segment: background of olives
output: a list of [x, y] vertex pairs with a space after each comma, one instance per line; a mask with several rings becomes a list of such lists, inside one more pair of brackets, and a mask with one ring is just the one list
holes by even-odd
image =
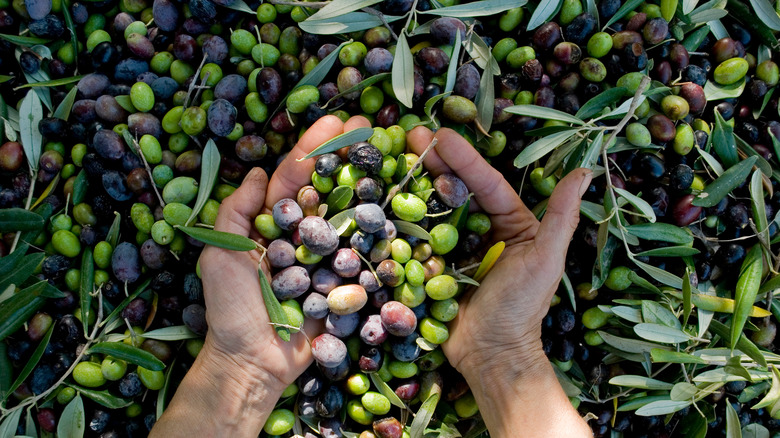
[[[340, 14], [292, 2], [179, 0], [17, 0], [0, 2], [0, 202], [0, 388], [6, 409], [36, 399], [34, 410], [3, 411], [0, 430], [26, 435], [79, 431], [73, 418], [84, 414], [84, 435], [145, 436], [198, 351], [207, 327], [196, 260], [204, 244], [174, 227], [213, 223], [219, 206], [253, 165], [271, 172], [307, 127], [325, 114], [366, 116], [376, 128], [371, 143], [392, 159], [404, 151], [398, 135], [418, 125], [451, 127], [464, 135], [515, 186], [524, 202], [540, 216], [557, 179], [574, 167], [590, 166], [597, 174], [585, 195], [582, 220], [568, 253], [566, 276], [543, 327], [544, 345], [572, 402], [586, 415], [596, 436], [720, 436], [737, 432], [769, 437], [780, 429], [774, 396], [775, 335], [780, 306], [771, 293], [777, 289], [776, 270], [780, 119], [775, 91], [780, 75], [775, 56], [779, 23], [772, 2], [731, 0], [721, 4], [668, 0], [544, 1], [539, 6], [499, 0], [477, 2], [386, 0], [359, 11], [339, 0]], [[479, 418], [464, 382], [434, 353], [414, 363], [424, 372], [392, 390], [402, 391], [442, 381], [442, 396], [430, 426], [438, 436], [479, 436]], [[455, 250], [474, 256], [458, 260], [458, 267], [480, 262], [484, 231], [474, 222]], [[322, 436], [337, 436], [340, 422], [363, 405], [384, 405], [373, 388], [360, 406], [352, 400], [331, 420], [318, 424]], [[314, 176], [308, 198], [327, 202], [335, 182]], [[628, 103], [647, 74], [651, 79], [643, 102], [630, 112]], [[268, 424], [270, 435], [294, 420], [282, 412]], [[339, 388], [323, 392], [320, 410], [338, 401]], [[391, 420], [378, 425], [389, 437], [402, 431]], [[344, 388], [362, 390], [367, 381], [347, 379]], [[366, 197], [381, 195], [373, 183], [360, 188]], [[746, 354], [741, 362], [731, 357], [730, 343]], [[294, 406], [297, 397], [290, 392], [280, 406]], [[685, 310], [690, 283], [692, 311]]]

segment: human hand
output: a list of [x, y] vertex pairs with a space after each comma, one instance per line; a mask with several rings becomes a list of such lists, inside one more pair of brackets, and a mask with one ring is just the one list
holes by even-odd
[[459, 176], [474, 195], [474, 201], [491, 217], [493, 242], [505, 241], [505, 250], [478, 288], [469, 292], [461, 299], [458, 316], [450, 326], [450, 338], [441, 346], [450, 363], [463, 374], [472, 389], [489, 430], [496, 436], [517, 436], [522, 429], [525, 436], [565, 436], [589, 436], [589, 431], [565, 396], [542, 349], [541, 340], [541, 322], [549, 308], [550, 302], [563, 274], [567, 248], [578, 223], [580, 198], [590, 183], [592, 173], [586, 169], [576, 169], [558, 183], [549, 201], [543, 220], [539, 222], [500, 173], [486, 162], [474, 147], [454, 131], [444, 128], [434, 133], [420, 126], [409, 133], [407, 140], [414, 153], [421, 154], [435, 136], [439, 142], [423, 161], [433, 176], [451, 171]]

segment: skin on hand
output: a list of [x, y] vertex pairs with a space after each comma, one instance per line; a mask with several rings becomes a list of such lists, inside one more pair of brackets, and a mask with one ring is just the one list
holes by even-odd
[[[424, 160], [426, 168], [435, 176], [450, 172], [459, 176], [474, 195], [474, 199], [491, 218], [493, 242], [505, 241], [506, 248], [479, 288], [470, 292], [461, 300], [458, 316], [450, 326], [450, 337], [443, 345], [443, 351], [452, 365], [464, 375], [472, 388], [491, 432], [500, 432], [501, 427], [490, 422], [491, 412], [499, 417], [498, 421], [518, 417], [512, 408], [527, 412], [529, 406], [513, 404], [503, 416], [491, 409], [492, 401], [501, 396], [499, 387], [512, 388], [518, 384], [531, 391], [530, 380], [551, 382], [556, 387], [539, 391], [557, 391], [556, 408], [569, 413], [568, 418], [577, 426], [586, 426], [578, 417], [557, 383], [541, 345], [541, 322], [549, 309], [550, 302], [563, 274], [567, 248], [578, 223], [580, 198], [590, 183], [592, 173], [586, 169], [576, 169], [560, 181], [551, 197], [543, 221], [539, 222], [500, 173], [485, 161], [474, 147], [454, 131], [443, 127], [434, 134], [422, 126], [409, 132], [407, 140], [413, 152], [421, 154], [435, 137], [439, 142]], [[556, 436], [552, 429], [547, 429], [550, 435], [532, 434], [534, 419], [522, 426], [529, 436]], [[523, 398], [511, 393], [509, 403]], [[544, 415], [528, 415], [538, 420]]]

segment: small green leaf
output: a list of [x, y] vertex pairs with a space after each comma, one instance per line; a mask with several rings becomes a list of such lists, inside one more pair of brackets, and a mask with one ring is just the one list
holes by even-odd
[[641, 416], [650, 416], [665, 415], [673, 413], [683, 409], [691, 404], [691, 401], [682, 401], [660, 400], [658, 401], [654, 401], [643, 406], [636, 411], [636, 415]]
[[474, 275], [474, 281], [481, 281], [495, 264], [505, 249], [505, 242], [501, 241], [495, 244], [487, 251]]
[[748, 252], [743, 262], [735, 291], [735, 311], [731, 324], [731, 337], [730, 348], [734, 349], [740, 336], [751, 311], [754, 302], [759, 289], [763, 271], [763, 257], [760, 245], [756, 243]]
[[500, 75], [500, 68], [497, 61], [493, 56], [490, 48], [480, 36], [475, 32], [470, 32], [468, 39], [465, 43], [466, 50], [472, 58], [475, 63], [487, 73], [492, 76]]
[[[765, 367], [767, 366], [767, 362], [761, 350], [750, 340], [744, 334], [740, 333], [736, 344], [736, 348], [747, 355], [761, 366]], [[731, 345], [731, 336], [729, 328], [724, 324], [714, 319], [710, 322], [709, 331], [721, 337], [727, 344]]]
[[644, 256], [667, 257], [677, 257], [692, 256], [700, 253], [698, 249], [682, 246], [671, 246], [667, 247], [655, 248], [653, 249], [640, 252], [634, 255], [638, 256]]
[[89, 314], [94, 286], [94, 266], [92, 249], [88, 247], [83, 250], [81, 264], [81, 269], [79, 293], [80, 298], [81, 316], [85, 337], [88, 333], [88, 319]]
[[27, 88], [40, 87], [52, 87], [70, 84], [78, 81], [82, 79], [85, 75], [76, 76], [56, 79], [31, 83], [24, 84], [14, 89], [15, 90]]
[[655, 390], [671, 390], [674, 385], [666, 382], [646, 377], [635, 375], [620, 375], [610, 379], [609, 383], [613, 385], [633, 388], [637, 388]]
[[561, 8], [564, 0], [550, 0], [548, 1], [542, 1], [538, 3], [536, 8], [531, 16], [527, 25], [527, 31], [530, 31], [549, 21], [552, 17], [556, 15]]
[[403, 409], [407, 409], [407, 406], [405, 404], [386, 383], [376, 373], [372, 372], [369, 376], [373, 384], [381, 394], [388, 398], [391, 404], [399, 408]]
[[430, 14], [440, 16], [463, 18], [467, 18], [492, 15], [500, 13], [514, 8], [518, 8], [527, 4], [527, 0], [482, 0], [484, 1], [474, 2], [440, 8], [434, 8], [424, 11], [417, 11], [418, 14]]
[[205, 228], [195, 227], [188, 227], [176, 226], [176, 228], [193, 238], [206, 244], [225, 249], [237, 251], [250, 251], [257, 249], [257, 245], [252, 239], [236, 234], [219, 231]]
[[761, 171], [756, 170], [751, 177], [749, 186], [752, 202], [751, 204], [753, 216], [759, 237], [759, 242], [768, 243], [770, 240], [768, 225], [766, 214], [764, 197], [763, 180]]
[[333, 0], [306, 20], [320, 20], [332, 18], [338, 18], [344, 15], [381, 2], [383, 0]]
[[74, 399], [70, 401], [63, 410], [57, 425], [57, 437], [62, 438], [83, 438], [86, 424], [83, 401], [80, 395], [77, 394]]
[[43, 228], [44, 222], [43, 218], [39, 215], [31, 211], [20, 208], [7, 208], [5, 209], [0, 209], [0, 232], [24, 231], [39, 230]]
[[76, 390], [80, 394], [109, 409], [120, 409], [130, 405], [134, 402], [131, 400], [120, 398], [111, 394], [108, 390], [104, 390], [100, 391], [82, 387], [74, 384], [66, 384]]
[[349, 228], [351, 223], [354, 218], [355, 212], [355, 208], [351, 208], [340, 212], [333, 216], [329, 221], [334, 227], [336, 231], [339, 236], [343, 234]]
[[171, 364], [168, 368], [165, 374], [165, 378], [163, 386], [158, 392], [157, 400], [156, 405], [156, 416], [157, 420], [159, 420], [166, 406], [166, 401], [168, 397], [168, 392], [170, 388], [171, 378], [174, 370], [175, 358]]
[[454, 210], [447, 219], [445, 222], [453, 226], [460, 231], [464, 229], [466, 224], [472, 195], [470, 194], [467, 198], [466, 202], [462, 205]]
[[58, 106], [54, 112], [53, 117], [59, 118], [63, 120], [67, 121], [68, 119], [78, 91], [78, 88], [74, 86], [63, 99]]
[[633, 339], [619, 337], [603, 331], [599, 331], [597, 332], [607, 344], [627, 353], [650, 353], [651, 350], [656, 349], [669, 349], [671, 348], [659, 344]]
[[301, 161], [325, 154], [337, 151], [342, 148], [350, 146], [355, 143], [368, 140], [373, 134], [373, 128], [367, 127], [361, 127], [339, 135], [327, 141], [302, 158], [297, 161]]
[[750, 3], [754, 10], [757, 16], [766, 26], [775, 31], [780, 31], [780, 17], [770, 3], [766, 0], [750, 0]]
[[37, 311], [45, 304], [46, 299], [40, 296], [41, 292], [44, 288], [45, 281], [41, 281], [31, 286], [20, 291], [10, 298], [0, 304], [0, 342], [17, 330]]
[[504, 111], [513, 114], [521, 115], [548, 120], [560, 121], [566, 123], [572, 123], [580, 126], [585, 124], [585, 122], [578, 118], [562, 111], [540, 106], [528, 104], [516, 105], [505, 108]]
[[726, 10], [718, 8], [711, 8], [713, 9], [704, 10], [699, 12], [695, 12], [689, 15], [689, 19], [692, 25], [711, 22], [718, 20], [727, 16], [729, 14]]
[[688, 244], [694, 241], [691, 233], [685, 229], [666, 223], [657, 222], [655, 223], [643, 223], [635, 225], [630, 225], [626, 227], [626, 231], [630, 234], [645, 240], [658, 241], [681, 244]]
[[115, 97], [116, 102], [124, 109], [130, 113], [134, 113], [139, 112], [133, 105], [129, 95], [120, 95]]
[[147, 339], [152, 339], [164, 341], [175, 341], [198, 338], [199, 336], [190, 330], [185, 326], [175, 326], [165, 327], [147, 332], [143, 333], [143, 337]]
[[[713, 147], [727, 169], [737, 164], [738, 160], [737, 149], [732, 127], [728, 125], [718, 111], [714, 111], [715, 125], [712, 131], [712, 141]], [[743, 176], [742, 180], [746, 179]]]
[[[274, 293], [270, 284], [263, 271], [260, 268], [258, 271], [260, 280], [262, 297], [267, 311], [268, 311], [270, 322], [274, 324], [289, 325], [289, 320], [286, 313], [282, 307]], [[284, 341], [290, 341], [290, 330], [289, 328], [276, 325], [274, 327], [280, 338]]]
[[398, 39], [392, 67], [392, 87], [398, 101], [405, 106], [409, 108], [413, 107], [414, 77], [414, 66], [413, 57], [406, 38], [406, 33], [402, 31]]
[[706, 364], [707, 362], [701, 358], [687, 353], [656, 349], [650, 350], [652, 361], [655, 363], [681, 363]]
[[699, 391], [698, 388], [694, 385], [687, 382], [679, 382], [674, 385], [671, 391], [670, 396], [672, 400], [677, 401], [691, 400]]
[[602, 30], [604, 30], [610, 26], [614, 23], [621, 19], [629, 13], [636, 10], [643, 1], [644, 0], [627, 0], [618, 10], [607, 22], [604, 26]]
[[459, 60], [460, 51], [461, 47], [461, 32], [457, 31], [455, 33], [455, 40], [451, 54], [450, 59], [450, 64], [447, 71], [445, 84], [444, 93], [448, 93], [452, 91], [455, 85]]
[[104, 326], [112, 323], [121, 312], [128, 304], [146, 290], [146, 289], [151, 283], [152, 278], [149, 278], [137, 287], [135, 291], [128, 296], [115, 308], [111, 312], [103, 321], [100, 326]]
[[669, 401], [670, 399], [669, 395], [655, 395], [653, 396], [648, 396], [635, 398], [628, 401], [619, 406], [617, 409], [618, 412], [625, 412], [637, 410], [639, 408], [653, 402], [658, 401]]
[[433, 393], [422, 403], [410, 427], [410, 438], [422, 438], [425, 430], [432, 417], [439, 399], [440, 395], [436, 393]]
[[213, 140], [209, 139], [204, 148], [201, 161], [201, 173], [198, 187], [199, 187], [197, 198], [190, 216], [184, 225], [190, 225], [196, 218], [210, 197], [212, 190], [217, 180], [221, 159], [219, 152]]
[[752, 409], [758, 409], [771, 406], [780, 401], [780, 374], [775, 366], [771, 364], [772, 376], [772, 381], [770, 389], [765, 395], [757, 404], [752, 407]]
[[734, 375], [742, 377], [747, 381], [751, 381], [752, 379], [747, 369], [742, 365], [741, 360], [741, 355], [737, 355], [729, 358], [726, 363], [724, 370], [727, 374]]
[[753, 166], [757, 162], [757, 157], [749, 157], [729, 168], [719, 177], [711, 183], [693, 200], [692, 204], [696, 206], [705, 207], [711, 207], [716, 205], [738, 186], [746, 180]]
[[326, 199], [326, 203], [328, 207], [328, 214], [333, 214], [346, 208], [352, 200], [355, 191], [349, 186], [338, 186], [330, 193]]
[[398, 220], [391, 220], [399, 233], [405, 234], [425, 240], [431, 240], [431, 235], [423, 228], [416, 224], [410, 222]]
[[0, 34], [0, 38], [15, 44], [22, 46], [32, 46], [40, 44], [47, 44], [51, 42], [51, 40], [40, 38], [14, 35]]
[[627, 201], [632, 205], [644, 216], [652, 223], [656, 222], [656, 217], [652, 206], [641, 198], [635, 195], [624, 189], [614, 187], [615, 192]]
[[228, 3], [230, 4], [225, 5], [227, 8], [241, 12], [246, 12], [244, 13], [255, 15], [256, 11], [251, 8], [242, 0], [234, 0]]
[[650, 300], [642, 300], [641, 308], [643, 321], [647, 323], [652, 323], [659, 324], [678, 329], [682, 327], [678, 319], [672, 311], [658, 302]]
[[726, 438], [742, 438], [741, 427], [739, 417], [731, 403], [727, 399], [726, 406]]
[[[486, 71], [482, 75], [478, 92], [475, 99], [475, 103], [477, 107], [477, 113], [476, 124], [481, 127], [483, 131], [488, 132], [492, 126], [495, 103], [495, 92], [493, 76]], [[490, 61], [495, 62], [491, 54]]]
[[748, 387], [743, 390], [738, 397], [738, 401], [741, 403], [747, 403], [753, 400], [760, 395], [765, 393], [771, 386], [769, 382], [764, 381]]
[[333, 101], [353, 92], [360, 91], [378, 82], [382, 81], [391, 76], [391, 73], [385, 72], [370, 76], [357, 84], [337, 94], [328, 100], [321, 108], [327, 108]]
[[107, 234], [106, 241], [110, 244], [112, 248], [116, 248], [116, 247], [119, 242], [119, 237], [121, 221], [121, 215], [115, 211], [115, 217], [109, 230]]
[[39, 123], [43, 118], [43, 109], [40, 98], [34, 90], [29, 90], [22, 102], [19, 113], [20, 113], [19, 128], [20, 126], [20, 139], [29, 165], [33, 172], [37, 172], [42, 146], [43, 139], [38, 127]]
[[[378, 16], [364, 12], [351, 12], [337, 17], [321, 19], [313, 19], [313, 16], [302, 22], [298, 23], [298, 27], [305, 32], [323, 35], [341, 34], [360, 31], [383, 25], [383, 21]], [[403, 16], [396, 16], [384, 15], [385, 21], [389, 23], [400, 20]]]
[[574, 136], [578, 132], [575, 128], [546, 137], [541, 138], [527, 146], [514, 160], [514, 166], [518, 168], [522, 168], [527, 166], [540, 159]]
[[0, 424], [0, 438], [11, 438], [15, 437], [18, 426], [21, 419], [22, 409], [17, 409], [9, 415], [5, 416]]
[[73, 205], [77, 205], [82, 202], [89, 186], [86, 171], [82, 169], [78, 174], [74, 182], [73, 189], [73, 195], [72, 199]]
[[146, 351], [123, 342], [101, 342], [90, 347], [89, 354], [102, 354], [109, 355], [113, 357], [142, 367], [154, 371], [159, 371], [165, 369], [165, 364], [150, 353]]
[[638, 336], [642, 338], [650, 341], [671, 344], [678, 344], [690, 340], [691, 336], [679, 329], [659, 324], [647, 323], [641, 323], [635, 325], [633, 329]]
[[583, 105], [580, 108], [575, 115], [575, 117], [582, 120], [591, 118], [618, 101], [625, 96], [626, 90], [624, 87], [614, 87], [604, 91], [590, 99]]
[[742, 433], [742, 438], [770, 438], [770, 433], [768, 429], [764, 426], [757, 423], [749, 424], [742, 428], [741, 435]]
[[54, 329], [54, 324], [52, 324], [41, 340], [33, 353], [28, 360], [24, 368], [20, 371], [15, 380], [10, 386], [5, 393], [1, 394], [3, 400], [19, 387], [20, 384], [28, 377], [40, 360], [44, 353], [48, 345]]

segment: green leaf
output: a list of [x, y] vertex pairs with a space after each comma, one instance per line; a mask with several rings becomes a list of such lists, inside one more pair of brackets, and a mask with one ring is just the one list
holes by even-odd
[[237, 251], [250, 251], [257, 249], [257, 245], [252, 239], [236, 234], [219, 231], [205, 228], [176, 226], [176, 228], [193, 238], [206, 244], [225, 249]]
[[653, 416], [670, 414], [683, 409], [692, 403], [689, 401], [658, 400], [660, 401], [654, 401], [643, 406], [634, 413], [639, 416]]
[[626, 231], [630, 234], [645, 240], [666, 242], [680, 244], [688, 244], [694, 241], [691, 233], [685, 229], [671, 224], [657, 222], [655, 223], [643, 223], [635, 225], [630, 225], [626, 227]]
[[4, 401], [11, 393], [17, 389], [22, 382], [28, 377], [40, 360], [48, 345], [55, 325], [53, 323], [44, 335], [33, 353], [28, 360], [24, 368], [20, 371], [15, 380], [5, 392], [6, 393], [0, 394]]
[[682, 287], [683, 303], [683, 325], [686, 325], [691, 314], [693, 305], [692, 300], [692, 292], [693, 286], [691, 283], [690, 268], [686, 266], [685, 276]]
[[101, 405], [110, 409], [120, 409], [130, 405], [134, 402], [131, 400], [120, 398], [111, 394], [108, 390], [104, 390], [100, 391], [82, 387], [74, 384], [66, 384], [81, 394]]
[[[286, 313], [279, 302], [273, 291], [271, 286], [262, 269], [258, 270], [260, 280], [262, 297], [267, 311], [268, 311], [270, 322], [276, 324], [289, 325], [289, 320]], [[290, 330], [286, 327], [274, 326], [275, 329], [280, 338], [284, 341], [290, 341]]]
[[750, 191], [752, 203], [751, 202], [753, 216], [759, 237], [759, 242], [768, 243], [770, 239], [765, 207], [763, 183], [762, 174], [760, 170], [756, 170], [751, 177], [749, 189]]
[[[767, 365], [766, 359], [760, 349], [749, 339], [744, 334], [740, 333], [735, 347], [747, 355], [761, 366], [766, 367]], [[710, 322], [709, 331], [721, 337], [727, 344], [731, 345], [731, 334], [728, 327], [724, 324], [714, 319]]]
[[698, 392], [698, 388], [694, 385], [687, 382], [679, 382], [674, 385], [671, 391], [670, 396], [672, 400], [677, 401], [683, 401], [692, 399]]
[[150, 353], [146, 351], [123, 342], [101, 342], [90, 347], [89, 354], [102, 354], [109, 355], [113, 357], [142, 367], [154, 371], [159, 371], [165, 369], [165, 364]]
[[224, 7], [249, 14], [255, 15], [257, 12], [252, 9], [242, 0], [233, 0], [228, 4]]
[[729, 357], [723, 370], [728, 374], [743, 377], [746, 381], [751, 381], [752, 379], [749, 373], [746, 368], [742, 365], [741, 360], [741, 355]]
[[0, 38], [15, 44], [22, 46], [27, 46], [27, 47], [39, 44], [47, 44], [52, 41], [43, 38], [31, 37], [14, 35], [0, 34]]
[[432, 393], [421, 405], [410, 427], [410, 438], [422, 438], [425, 430], [433, 415], [440, 396], [438, 393]]
[[196, 218], [210, 197], [212, 190], [217, 180], [221, 159], [219, 152], [213, 140], [209, 139], [204, 148], [201, 161], [201, 173], [198, 187], [199, 187], [197, 198], [190, 216], [184, 225], [190, 225]]
[[328, 214], [336, 213], [346, 208], [351, 201], [354, 195], [354, 190], [348, 186], [338, 186], [330, 193], [326, 199], [326, 203], [328, 207]]
[[[634, 98], [632, 97], [625, 101], [619, 106], [615, 108], [615, 109], [600, 117], [597, 119], [615, 119], [622, 118], [629, 110], [633, 103]], [[645, 99], [646, 99], [646, 95], [641, 95], [638, 100], [640, 106]]]
[[355, 212], [355, 208], [351, 208], [340, 212], [333, 216], [329, 221], [334, 227], [336, 231], [339, 236], [343, 234], [350, 226], [354, 218]]
[[392, 87], [398, 101], [406, 107], [410, 108], [414, 105], [412, 101], [414, 89], [414, 66], [413, 57], [407, 41], [405, 32], [401, 32], [397, 42], [396, 49], [392, 65]]
[[101, 327], [112, 323], [115, 319], [128, 304], [146, 290], [146, 289], [150, 284], [152, 279], [149, 278], [139, 285], [133, 293], [128, 296], [105, 318], [101, 324]]
[[454, 210], [447, 219], [446, 222], [447, 223], [454, 226], [458, 231], [462, 231], [465, 227], [468, 215], [471, 199], [471, 195], [469, 195], [465, 203], [459, 207]]
[[67, 121], [68, 119], [78, 91], [78, 88], [74, 86], [63, 99], [58, 106], [54, 112], [53, 117], [59, 118], [63, 120]]
[[56, 79], [24, 84], [20, 86], [15, 88], [15, 90], [19, 89], [39, 87], [52, 87], [70, 84], [78, 81], [82, 79], [85, 75], [76, 76]]
[[134, 113], [139, 112], [135, 108], [132, 103], [129, 95], [120, 95], [115, 97], [116, 102], [124, 109], [130, 113]]
[[698, 249], [682, 246], [671, 246], [667, 247], [655, 248], [653, 249], [640, 252], [634, 255], [638, 256], [644, 256], [667, 257], [677, 257], [692, 256], [700, 253]]
[[45, 304], [46, 299], [40, 296], [41, 292], [44, 288], [45, 281], [41, 281], [33, 285], [20, 291], [10, 298], [0, 304], [0, 342], [17, 330], [37, 311]]
[[690, 14], [695, 8], [698, 2], [698, 0], [683, 0], [682, 7], [683, 14], [686, 15]]
[[603, 331], [599, 331], [597, 332], [607, 344], [612, 346], [619, 350], [629, 353], [650, 353], [651, 350], [656, 349], [670, 349], [670, 348], [659, 344], [633, 339], [619, 337]]
[[640, 261], [635, 259], [632, 259], [635, 264], [658, 282], [665, 284], [674, 288], [679, 289], [682, 287], [682, 279], [675, 275], [652, 265]]
[[82, 169], [78, 174], [74, 182], [73, 189], [73, 195], [72, 199], [73, 205], [79, 205], [83, 200], [85, 195], [88, 188], [88, 180], [87, 176], [86, 171]]
[[635, 195], [624, 189], [614, 187], [615, 192], [627, 201], [636, 208], [637, 208], [642, 215], [648, 218], [648, 220], [652, 223], [656, 221], [656, 217], [652, 207], [645, 201], [641, 198]]
[[392, 220], [398, 232], [404, 234], [425, 240], [431, 240], [431, 235], [423, 228], [416, 224], [410, 222], [398, 220]]
[[577, 129], [570, 129], [547, 137], [541, 138], [527, 146], [514, 160], [514, 166], [518, 168], [522, 168], [527, 166], [546, 155], [571, 138], [577, 133]]
[[639, 323], [643, 322], [642, 315], [640, 310], [632, 307], [624, 306], [614, 306], [609, 309], [612, 313], [620, 318], [625, 319], [631, 322], [635, 323]]
[[704, 89], [705, 96], [707, 101], [712, 101], [737, 97], [741, 96], [745, 87], [745, 80], [743, 79], [733, 84], [727, 85], [719, 85], [710, 80], [705, 84]]
[[[709, 26], [705, 25], [700, 27], [694, 31], [687, 34], [682, 43], [685, 48], [689, 51], [695, 51], [701, 44], [709, 33], [710, 31]], [[697, 0], [684, 0], [684, 3]]]
[[119, 236], [121, 221], [121, 215], [115, 211], [115, 217], [109, 230], [107, 234], [106, 241], [110, 244], [112, 248], [116, 248], [119, 240]]
[[681, 363], [706, 364], [706, 361], [699, 357], [686, 353], [656, 349], [650, 350], [652, 361], [655, 363]]
[[649, 300], [642, 300], [641, 308], [643, 320], [645, 322], [659, 324], [678, 329], [681, 329], [682, 326], [677, 318], [672, 311], [655, 301]]
[[767, 46], [774, 47], [779, 43], [773, 32], [769, 27], [760, 20], [756, 20], [755, 14], [744, 2], [737, 0], [728, 0], [727, 5], [727, 9], [732, 16], [741, 23], [754, 35], [756, 35], [758, 40]]
[[545, 1], [540, 1], [529, 20], [527, 27], [527, 31], [530, 31], [549, 21], [551, 18], [557, 14], [563, 4], [563, 0], [547, 0]]
[[672, 344], [678, 344], [690, 340], [691, 336], [679, 329], [659, 324], [647, 323], [641, 323], [635, 325], [633, 328], [634, 332], [640, 337], [647, 340], [656, 342]]
[[316, 148], [304, 157], [297, 160], [302, 161], [310, 158], [337, 151], [342, 148], [349, 146], [355, 143], [368, 140], [373, 134], [373, 128], [367, 127], [361, 127], [336, 136]]
[[323, 108], [327, 107], [335, 100], [348, 94], [352, 93], [356, 91], [360, 91], [366, 88], [391, 76], [391, 73], [385, 72], [370, 76], [357, 84], [337, 94], [328, 100], [322, 107]]
[[375, 372], [371, 372], [369, 376], [373, 384], [381, 394], [388, 398], [391, 404], [401, 409], [407, 409], [407, 406], [405, 404], [387, 384]]
[[731, 403], [727, 399], [726, 406], [726, 438], [742, 438], [741, 427], [739, 417]]
[[44, 222], [43, 218], [39, 215], [31, 211], [20, 208], [7, 208], [5, 209], [0, 209], [0, 232], [23, 231], [40, 230], [43, 228]]
[[728, 12], [726, 10], [718, 8], [713, 8], [711, 9], [705, 10], [698, 12], [693, 13], [689, 15], [689, 19], [692, 25], [706, 23], [713, 21], [718, 20], [727, 16]]
[[635, 398], [624, 403], [616, 409], [619, 412], [623, 412], [632, 411], [656, 401], [666, 401], [670, 400], [669, 395], [656, 395], [652, 396], [648, 396]]
[[493, 56], [490, 48], [480, 36], [475, 32], [471, 32], [468, 39], [465, 44], [466, 50], [472, 58], [475, 63], [487, 73], [494, 76], [500, 74], [500, 68], [497, 61]]
[[758, 409], [771, 406], [777, 403], [780, 399], [780, 374], [777, 369], [774, 365], [771, 366], [772, 374], [772, 383], [770, 389], [762, 399], [757, 404], [752, 407], [752, 409]]
[[458, 66], [461, 46], [461, 32], [457, 31], [455, 33], [455, 40], [450, 58], [450, 64], [447, 71], [444, 93], [450, 92], [454, 89]]
[[692, 204], [696, 206], [705, 207], [711, 207], [718, 204], [724, 198], [734, 189], [746, 180], [753, 166], [757, 162], [757, 157], [749, 157], [729, 168], [719, 177], [711, 183], [693, 200]]
[[505, 108], [504, 111], [509, 113], [550, 120], [560, 121], [566, 123], [572, 123], [580, 126], [585, 124], [585, 122], [578, 118], [562, 111], [540, 106], [528, 104], [521, 105], [516, 105]]
[[[315, 15], [302, 22], [298, 23], [298, 27], [305, 32], [314, 34], [327, 35], [340, 34], [360, 31], [383, 25], [383, 21], [378, 16], [363, 12], [350, 12], [341, 16], [322, 19], [312, 19]], [[400, 16], [395, 16], [385, 15], [384, 20], [389, 23], [404, 18]]]
[[381, 2], [383, 0], [333, 0], [310, 17], [305, 21], [314, 20], [320, 20], [332, 18], [339, 18], [348, 13], [359, 10], [365, 7], [368, 7]]
[[764, 381], [748, 387], [743, 390], [738, 397], [738, 401], [741, 403], [746, 403], [753, 400], [760, 395], [766, 392], [771, 386], [769, 382]]
[[21, 418], [22, 409], [18, 409], [6, 416], [0, 424], [0, 438], [12, 438], [16, 436], [17, 428]]
[[8, 344], [0, 341], [0, 399], [4, 399], [6, 393], [10, 393], [9, 389], [12, 384], [12, 377], [14, 370], [13, 365], [8, 355]]
[[762, 425], [757, 423], [753, 423], [747, 425], [741, 430], [742, 438], [770, 438], [770, 433], [768, 429]]
[[174, 326], [166, 327], [143, 333], [143, 338], [165, 341], [175, 341], [198, 338], [199, 336], [190, 330], [185, 326]]
[[24, 256], [21, 260], [14, 265], [14, 269], [6, 273], [0, 275], [0, 290], [5, 290], [10, 284], [20, 285], [31, 276], [43, 260], [46, 255], [43, 253], [35, 253]]
[[[476, 124], [479, 126], [486, 132], [490, 131], [491, 126], [492, 126], [495, 102], [495, 92], [493, 76], [486, 71], [482, 75], [478, 92], [475, 99], [475, 103], [477, 107], [477, 113]], [[495, 60], [491, 54], [490, 62], [495, 62]]]
[[604, 30], [625, 16], [630, 12], [635, 11], [644, 0], [627, 0], [618, 10], [608, 21], [604, 26], [602, 30]]
[[33, 172], [37, 172], [42, 146], [43, 139], [38, 127], [39, 123], [43, 118], [43, 110], [40, 99], [36, 92], [30, 90], [22, 101], [19, 113], [20, 113], [19, 128], [20, 126], [20, 139], [29, 165]]
[[74, 399], [69, 402], [64, 409], [57, 425], [57, 438], [83, 438], [86, 424], [83, 401], [80, 395], [77, 394]]
[[88, 334], [88, 318], [91, 307], [91, 301], [94, 288], [94, 266], [92, 249], [88, 247], [83, 250], [81, 264], [81, 269], [79, 293], [80, 300], [81, 316], [82, 323], [85, 336]]
[[780, 17], [770, 3], [766, 0], [750, 0], [750, 3], [759, 19], [769, 28], [775, 31], [780, 31]]
[[734, 349], [740, 336], [751, 311], [754, 302], [759, 289], [763, 271], [763, 257], [760, 244], [756, 244], [749, 250], [741, 267], [740, 273], [735, 292], [735, 310], [731, 325], [731, 337], [730, 348]]
[[711, 169], [712, 169], [715, 174], [719, 176], [723, 174], [724, 170], [720, 162], [718, 162], [716, 158], [704, 150], [699, 148], [696, 148], [700, 155]]
[[175, 358], [167, 370], [165, 374], [165, 378], [163, 387], [159, 390], [156, 403], [156, 417], [158, 421], [163, 413], [166, 406], [166, 401], [168, 397], [168, 392], [170, 388], [171, 378], [173, 373], [175, 362]]
[[671, 390], [674, 385], [666, 382], [646, 377], [635, 375], [620, 375], [610, 379], [609, 383], [613, 385], [633, 388], [637, 388], [653, 390]]
[[527, 0], [484, 0], [482, 1], [434, 9], [433, 8], [426, 11], [417, 11], [418, 14], [427, 14], [450, 17], [463, 18], [467, 18], [492, 15], [500, 13], [514, 8], [518, 8], [527, 4]]

